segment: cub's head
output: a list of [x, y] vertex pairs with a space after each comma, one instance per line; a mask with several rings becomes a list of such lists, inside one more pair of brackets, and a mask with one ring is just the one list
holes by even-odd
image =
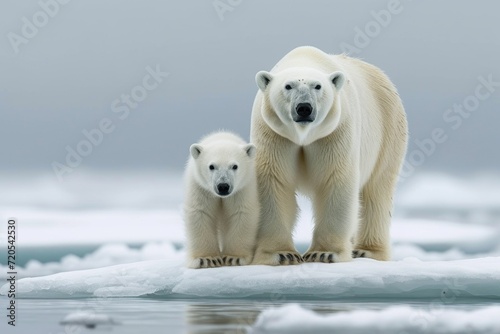
[[215, 195], [223, 198], [232, 195], [242, 188], [249, 182], [254, 182], [255, 173], [254, 168], [255, 146], [252, 144], [240, 144], [220, 141], [207, 144], [193, 144], [190, 148], [190, 152], [194, 162], [195, 176], [196, 181], [204, 188]]
[[[331, 115], [330, 111], [336, 100], [337, 94], [343, 86], [345, 79], [344, 74], [338, 71], [329, 74], [310, 68], [302, 68], [298, 67], [288, 69], [275, 73], [261, 71], [256, 74], [256, 83], [265, 96], [265, 101], [271, 105], [272, 113], [263, 113], [264, 119], [272, 129], [300, 145], [318, 138], [318, 133], [311, 138], [311, 128], [318, 128], [322, 136], [326, 135], [334, 129], [338, 123], [340, 115]], [[328, 116], [326, 124], [323, 123]]]

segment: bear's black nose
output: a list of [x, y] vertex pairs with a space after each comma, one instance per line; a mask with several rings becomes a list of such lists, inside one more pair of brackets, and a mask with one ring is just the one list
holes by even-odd
[[312, 107], [310, 103], [299, 103], [296, 108], [296, 111], [299, 116], [303, 117], [307, 117], [311, 115], [312, 111]]
[[229, 190], [230, 188], [229, 184], [225, 183], [221, 183], [217, 185], [217, 191], [219, 195], [227, 195], [229, 194]]

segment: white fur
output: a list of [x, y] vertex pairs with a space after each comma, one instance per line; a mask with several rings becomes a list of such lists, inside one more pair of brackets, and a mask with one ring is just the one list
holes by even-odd
[[[252, 114], [251, 139], [259, 148], [256, 159], [261, 208], [257, 248], [254, 260], [254, 264], [291, 264], [301, 262], [282, 258], [284, 253], [297, 255], [291, 237], [297, 214], [296, 191], [301, 191], [310, 197], [314, 206], [315, 228], [311, 246], [303, 260], [314, 262], [339, 262], [351, 260], [354, 242], [354, 255], [386, 260], [390, 257], [389, 229], [393, 194], [407, 145], [407, 122], [403, 107], [395, 87], [381, 70], [360, 60], [341, 55], [330, 55], [312, 47], [299, 47], [286, 54], [270, 72], [261, 71], [255, 76], [259, 90], [255, 99]], [[306, 123], [293, 121], [298, 112], [296, 106], [306, 100], [313, 108], [313, 121]]]
[[[234, 134], [226, 132], [217, 132], [204, 138], [198, 143], [191, 146], [190, 151], [191, 155], [188, 161], [185, 174], [186, 190], [186, 195], [184, 203], [184, 216], [186, 225], [188, 254], [189, 260], [188, 266], [193, 268], [212, 267], [223, 265], [245, 265], [251, 262], [254, 250], [259, 214], [259, 208], [257, 184], [255, 170], [255, 146], [247, 143]], [[218, 193], [217, 188], [221, 183], [229, 185], [230, 193], [225, 196]]]

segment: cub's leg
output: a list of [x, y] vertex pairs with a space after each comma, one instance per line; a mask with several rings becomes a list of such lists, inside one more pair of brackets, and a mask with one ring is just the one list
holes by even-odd
[[223, 225], [221, 230], [222, 244], [222, 258], [224, 265], [233, 266], [247, 265], [251, 263], [255, 249], [258, 225], [259, 213], [259, 204], [256, 197], [254, 200], [243, 198], [244, 202], [240, 201], [238, 194], [225, 200], [224, 204], [229, 204], [229, 206], [225, 211], [226, 220]]
[[218, 239], [215, 210], [216, 204], [212, 203], [214, 207], [204, 206], [206, 209], [201, 206], [193, 205], [186, 208], [185, 213], [187, 241], [188, 259], [188, 267], [193, 268], [208, 268], [221, 266], [223, 263], [220, 252]]

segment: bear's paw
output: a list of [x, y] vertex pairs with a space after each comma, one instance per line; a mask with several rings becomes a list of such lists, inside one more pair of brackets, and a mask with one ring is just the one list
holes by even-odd
[[223, 265], [223, 261], [221, 257], [219, 256], [215, 256], [213, 257], [198, 257], [193, 259], [190, 263], [189, 267], [194, 269], [205, 268], [212, 268], [219, 267]]
[[316, 251], [311, 251], [306, 253], [303, 257], [305, 262], [311, 262], [330, 263], [345, 262], [350, 260], [350, 258], [348, 259], [344, 258], [343, 256], [338, 253], [334, 252]]
[[223, 264], [226, 266], [239, 266], [248, 265], [250, 262], [250, 257], [238, 256], [224, 255], [223, 257], [222, 255]]
[[259, 265], [294, 265], [299, 264], [304, 262], [303, 258], [298, 252], [294, 251], [278, 251], [276, 252], [267, 252], [257, 253], [252, 264]]
[[390, 258], [389, 251], [372, 250], [362, 249], [354, 249], [352, 253], [352, 257], [355, 258], [369, 258], [377, 260], [384, 261], [390, 260]]

